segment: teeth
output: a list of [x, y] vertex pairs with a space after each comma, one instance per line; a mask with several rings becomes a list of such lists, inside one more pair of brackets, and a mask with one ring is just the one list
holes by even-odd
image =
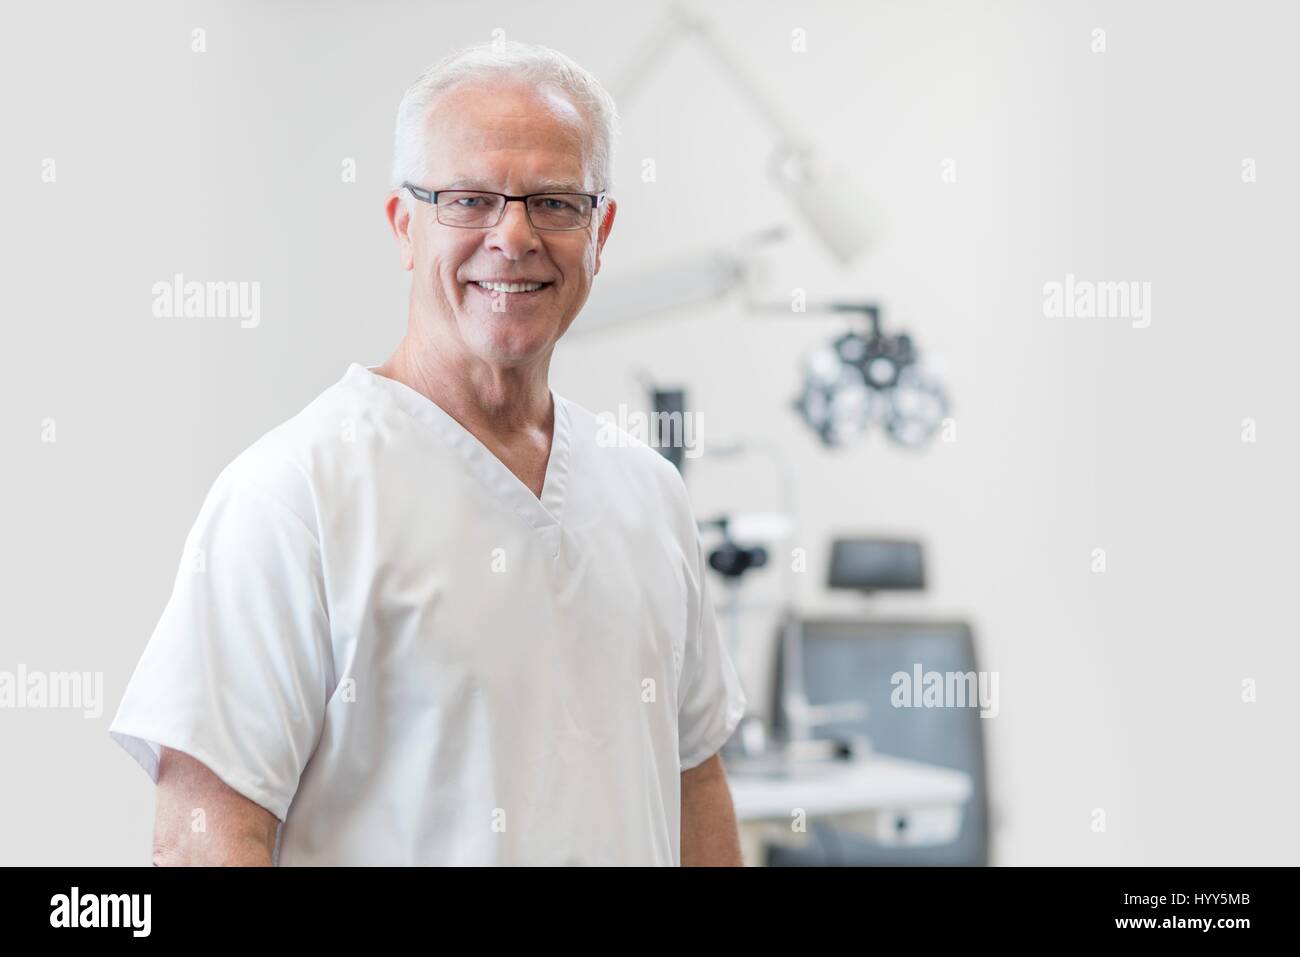
[[476, 284], [487, 290], [497, 292], [516, 293], [533, 291], [542, 288], [545, 284], [536, 282], [514, 283], [480, 282], [476, 280]]

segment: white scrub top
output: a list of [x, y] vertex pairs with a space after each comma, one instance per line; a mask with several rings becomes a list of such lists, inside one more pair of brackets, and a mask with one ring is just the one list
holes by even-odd
[[109, 733], [157, 780], [160, 745], [186, 752], [281, 821], [274, 860], [281, 865], [676, 865], [680, 863], [680, 773], [711, 757], [730, 737], [747, 703], [717, 629], [700, 538], [680, 475], [663, 456], [554, 392], [554, 435], [540, 500], [466, 429], [426, 396], [353, 362], [342, 377], [297, 415], [260, 438], [220, 472], [189, 534], [173, 592], [124, 694]]

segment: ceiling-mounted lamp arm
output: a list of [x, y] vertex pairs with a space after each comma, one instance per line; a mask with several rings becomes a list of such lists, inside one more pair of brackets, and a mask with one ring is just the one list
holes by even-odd
[[679, 37], [696, 36], [739, 90], [749, 101], [781, 144], [803, 145], [808, 141], [798, 133], [796, 124], [785, 114], [776, 101], [765, 94], [762, 84], [719, 38], [711, 22], [693, 15], [680, 4], [674, 3], [668, 9], [663, 21], [632, 56], [629, 65], [611, 88], [612, 93], [622, 106], [639, 90]]
[[669, 49], [686, 29], [680, 11], [674, 6], [653, 31], [646, 35], [636, 50], [623, 60], [626, 64], [616, 79], [608, 85], [608, 89], [622, 110], [634, 98]]
[[709, 21], [694, 16], [677, 3], [669, 6], [664, 20], [633, 53], [628, 67], [610, 89], [617, 99], [627, 102], [636, 94], [679, 36], [696, 36], [709, 54], [751, 104], [776, 140], [769, 171], [807, 226], [841, 265], [849, 265], [869, 242], [864, 226], [864, 204], [854, 198], [847, 182], [831, 184], [813, 163], [811, 142], [792, 117], [783, 110], [776, 99], [766, 94], [764, 85], [729, 48]]
[[750, 233], [720, 247], [690, 252], [627, 275], [604, 278], [594, 284], [580, 321], [574, 323], [567, 335], [577, 337], [642, 320], [659, 319], [675, 311], [716, 302], [738, 290], [749, 290], [753, 276], [750, 260], [755, 251], [785, 238], [785, 227], [775, 226]]
[[783, 110], [776, 99], [768, 96], [762, 83], [739, 58], [735, 57], [720, 37], [712, 24], [703, 20], [692, 20], [693, 28], [696, 35], [731, 79], [734, 85], [745, 95], [764, 121], [781, 146], [806, 146], [809, 141], [798, 131], [798, 125]]

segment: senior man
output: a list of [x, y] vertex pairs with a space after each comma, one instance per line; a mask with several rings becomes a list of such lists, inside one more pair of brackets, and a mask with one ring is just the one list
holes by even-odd
[[736, 825], [719, 751], [742, 717], [746, 700], [717, 632], [700, 540], [681, 478], [667, 460], [640, 442], [610, 442], [603, 422], [547, 385], [551, 353], [586, 301], [618, 208], [608, 194], [616, 105], [590, 74], [556, 51], [509, 42], [468, 48], [436, 64], [408, 90], [398, 111], [393, 186], [386, 208], [403, 268], [412, 273], [406, 334], [385, 363], [351, 364], [337, 383], [241, 453], [215, 480], [189, 536], [172, 593], [109, 731], [158, 783], [153, 858], [156, 864], [740, 864]]

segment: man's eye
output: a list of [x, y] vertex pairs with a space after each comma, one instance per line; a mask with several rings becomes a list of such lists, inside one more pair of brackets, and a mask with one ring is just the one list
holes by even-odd
[[472, 208], [471, 204], [483, 202], [483, 197], [462, 197], [457, 200], [458, 205], [459, 204], [466, 207]]
[[544, 198], [544, 203], [549, 204], [545, 208], [552, 210], [573, 209], [572, 205], [564, 200], [551, 197]]

